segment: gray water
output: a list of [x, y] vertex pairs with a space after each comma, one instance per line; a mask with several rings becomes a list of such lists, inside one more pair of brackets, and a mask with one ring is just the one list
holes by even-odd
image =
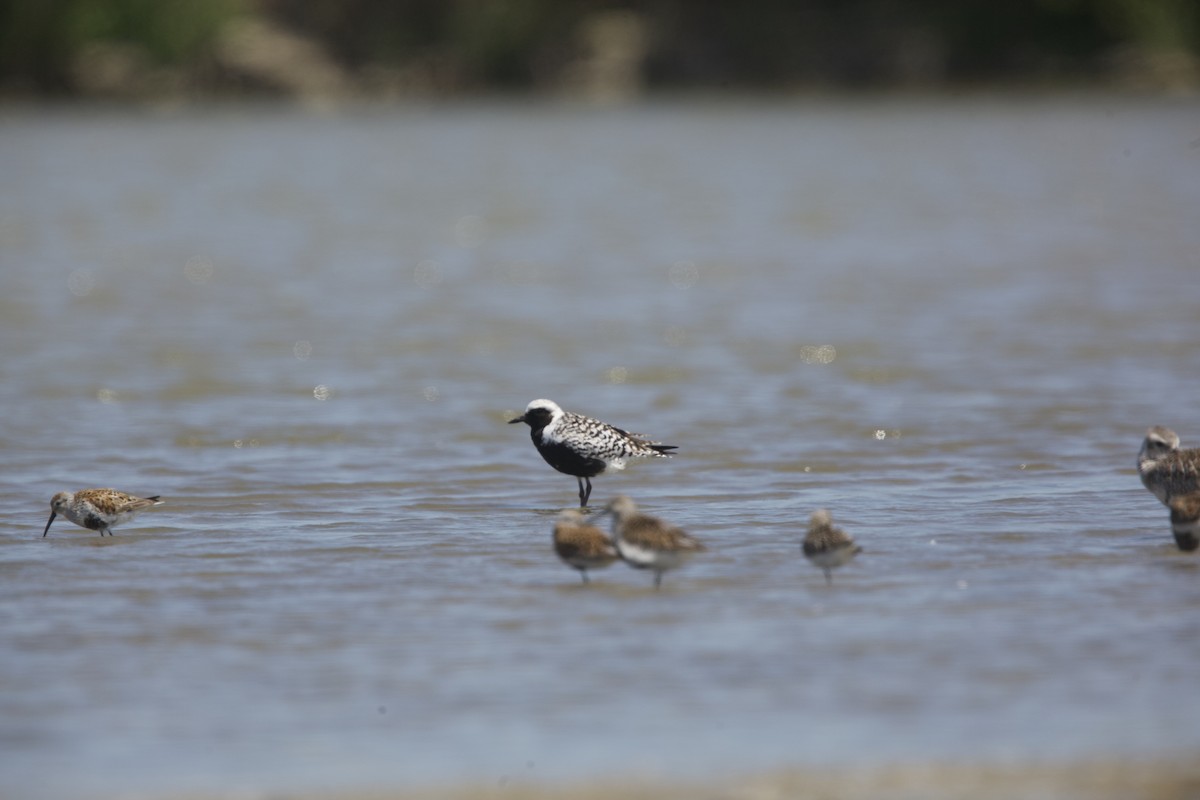
[[[792, 767], [1178, 757], [1200, 747], [1200, 561], [1174, 549], [1165, 511], [1140, 485], [1132, 464], [1146, 426], [1163, 423], [1200, 445], [1200, 105], [1178, 100], [1052, 97], [1023, 99], [683, 103], [615, 109], [492, 104], [354, 110], [325, 115], [257, 107], [168, 112], [9, 109], [0, 116], [0, 447], [0, 770], [7, 797], [113, 796], [131, 793], [395, 789], [519, 780], [556, 783], [632, 777], [698, 781]], [[615, 564], [584, 587], [548, 546], [554, 512], [577, 501], [575, 481], [546, 467], [513, 417], [538, 396], [679, 446], [678, 455], [596, 478], [593, 505], [619, 492], [687, 529], [711, 548], [653, 592], [649, 575]], [[41, 537], [55, 491], [105, 485], [167, 500], [104, 539], [60, 519]], [[827, 586], [798, 548], [809, 512], [826, 506], [866, 549]]]

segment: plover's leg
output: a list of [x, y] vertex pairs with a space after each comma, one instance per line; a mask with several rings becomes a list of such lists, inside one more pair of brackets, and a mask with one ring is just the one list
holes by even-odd
[[582, 581], [585, 585], [589, 583], [589, 579], [588, 577], [586, 568], [580, 569], [580, 572], [582, 577]]
[[[580, 477], [577, 476], [577, 480], [579, 485], [581, 508], [586, 508], [592, 489], [590, 478]], [[586, 482], [586, 489], [585, 486], [585, 480]]]
[[831, 586], [832, 584], [831, 572], [831, 568], [827, 567], [822, 567], [825, 574], [827, 585]]
[[663, 574], [663, 570], [655, 570], [655, 576], [654, 585], [657, 591], [660, 587]]

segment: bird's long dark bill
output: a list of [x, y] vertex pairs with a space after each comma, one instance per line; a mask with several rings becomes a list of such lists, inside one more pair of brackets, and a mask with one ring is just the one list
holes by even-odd
[[522, 422], [526, 421], [525, 420], [524, 416], [523, 416], [510, 420], [508, 424], [512, 424]]
[[52, 512], [43, 533], [43, 538], [45, 538], [52, 523], [56, 517], [56, 512]]

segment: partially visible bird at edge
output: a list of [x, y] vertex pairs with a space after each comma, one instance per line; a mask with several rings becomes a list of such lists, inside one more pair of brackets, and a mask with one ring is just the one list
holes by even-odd
[[1172, 429], [1162, 426], [1154, 426], [1147, 431], [1137, 457], [1137, 468], [1143, 485], [1170, 509], [1170, 520], [1175, 541], [1179, 549], [1188, 552], [1195, 551], [1200, 545], [1200, 448], [1181, 449], [1179, 436]]

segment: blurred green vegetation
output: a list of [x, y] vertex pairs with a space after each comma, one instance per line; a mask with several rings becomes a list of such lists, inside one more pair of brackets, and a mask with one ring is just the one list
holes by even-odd
[[71, 91], [75, 86], [71, 74], [78, 57], [89, 45], [99, 42], [124, 44], [135, 47], [150, 63], [171, 66], [188, 66], [206, 55], [225, 24], [236, 15], [244, 12], [247, 5], [240, 0], [0, 0], [0, 82], [8, 89], [55, 93]]
[[744, 0], [647, 0], [618, 3], [599, 0], [0, 0], [0, 89], [10, 94], [69, 94], [87, 90], [79, 75], [91, 63], [82, 57], [100, 46], [130, 54], [138, 68], [171, 70], [184, 77], [170, 85], [216, 93], [253, 87], [254, 81], [222, 62], [222, 38], [239, 20], [254, 19], [299, 40], [315, 43], [333, 67], [353, 81], [363, 74], [387, 74], [434, 91], [538, 90], [556, 86], [601, 46], [621, 47], [600, 33], [588, 39], [588, 21], [618, 11], [637, 21], [642, 46], [632, 56], [640, 83], [652, 89], [709, 88], [777, 89], [808, 85], [841, 87], [1061, 80], [1104, 80], [1114, 61], [1132, 53], [1148, 59], [1164, 53], [1183, 60], [1183, 71], [1195, 73], [1200, 49], [1200, 0]]

